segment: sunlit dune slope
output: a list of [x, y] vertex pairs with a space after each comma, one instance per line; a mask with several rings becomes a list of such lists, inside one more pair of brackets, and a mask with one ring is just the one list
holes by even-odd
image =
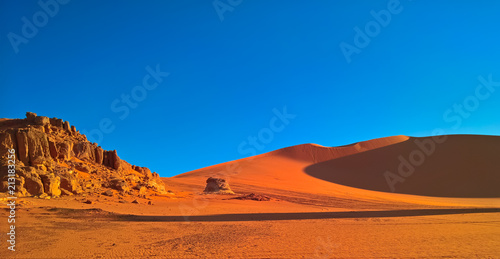
[[262, 155], [263, 156], [280, 156], [299, 161], [302, 161], [310, 163], [316, 163], [347, 156], [352, 155], [371, 150], [380, 148], [398, 143], [403, 142], [410, 138], [406, 136], [394, 136], [392, 137], [380, 138], [338, 147], [326, 147], [315, 144], [306, 144], [289, 147], [270, 152]]
[[[189, 172], [167, 179], [167, 185], [176, 183], [188, 185], [195, 191], [201, 189], [209, 176], [216, 176], [226, 178], [235, 192], [263, 192], [282, 195], [286, 192], [335, 197], [380, 201], [393, 200], [433, 204], [438, 203], [452, 203], [456, 204], [467, 203], [468, 199], [454, 199], [423, 197], [427, 196], [468, 198], [477, 197], [500, 197], [500, 141], [500, 137], [459, 135], [441, 137], [437, 143], [438, 138], [412, 138], [405, 136], [397, 136], [371, 140], [339, 147], [325, 147], [314, 144], [306, 144], [289, 147], [260, 155], [217, 165]], [[410, 165], [401, 166], [403, 159]], [[498, 198], [492, 202], [498, 203]]]

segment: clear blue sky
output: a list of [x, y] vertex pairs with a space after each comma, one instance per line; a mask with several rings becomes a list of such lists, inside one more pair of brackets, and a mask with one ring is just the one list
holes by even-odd
[[[448, 134], [457, 133], [497, 135], [499, 131], [500, 90], [494, 84], [500, 81], [500, 53], [498, 32], [500, 3], [492, 1], [416, 1], [309, 1], [219, 0], [193, 1], [54, 1], [41, 0], [49, 6], [43, 7], [35, 1], [1, 1], [0, 6], [0, 82], [1, 90], [0, 117], [23, 118], [26, 111], [67, 120], [81, 130], [98, 129], [103, 135], [93, 137], [106, 149], [117, 149], [120, 157], [134, 164], [148, 167], [166, 177], [215, 164], [302, 143], [315, 143], [331, 146], [394, 135], [426, 136], [438, 127]], [[491, 76], [489, 87], [478, 88], [480, 75], [487, 80]], [[283, 120], [276, 116], [276, 111], [283, 112], [284, 106], [290, 115]], [[465, 102], [468, 110], [453, 107]], [[254, 144], [247, 139], [255, 135]]]

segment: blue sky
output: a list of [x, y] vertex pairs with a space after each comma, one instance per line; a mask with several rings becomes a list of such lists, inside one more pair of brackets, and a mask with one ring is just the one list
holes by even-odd
[[332, 146], [393, 135], [428, 136], [439, 127], [445, 134], [499, 134], [500, 91], [496, 91], [500, 81], [500, 49], [498, 45], [499, 3], [464, 1], [291, 1], [236, 0], [198, 1], [66, 1], [1, 1], [0, 6], [0, 84], [1, 88], [0, 117], [23, 118], [26, 111], [67, 120], [80, 130], [96, 133], [88, 137], [107, 149], [117, 149], [120, 157], [134, 164], [148, 167], [166, 177], [207, 166], [302, 143], [315, 143]]

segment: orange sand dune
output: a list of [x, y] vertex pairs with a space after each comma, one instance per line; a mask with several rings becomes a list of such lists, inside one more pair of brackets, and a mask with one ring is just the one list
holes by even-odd
[[[235, 192], [260, 192], [291, 200], [290, 195], [283, 197], [285, 193], [297, 193], [294, 201], [327, 206], [337, 206], [370, 208], [382, 200], [386, 205], [388, 201], [434, 205], [481, 205], [500, 206], [500, 200], [499, 175], [500, 164], [494, 159], [500, 155], [500, 137], [486, 136], [448, 136], [443, 143], [437, 143], [435, 139], [442, 142], [443, 138], [412, 138], [404, 136], [396, 136], [367, 141], [339, 147], [325, 147], [313, 144], [306, 144], [285, 148], [257, 156], [234, 161], [197, 170], [166, 179], [166, 184], [171, 186], [177, 184], [190, 185], [192, 190], [201, 189], [206, 178], [213, 176], [226, 178]], [[414, 167], [414, 172], [404, 177], [397, 173], [401, 163], [400, 156], [409, 161], [416, 161], [408, 157], [413, 153], [423, 153], [423, 164]], [[394, 182], [395, 192], [392, 193], [386, 177], [387, 171], [403, 180]], [[422, 151], [415, 141], [426, 144], [427, 149]], [[472, 197], [491, 198], [496, 199], [467, 199]], [[433, 154], [426, 155], [431, 148], [434, 144]], [[353, 199], [366, 202], [349, 202]], [[407, 174], [412, 171], [405, 170], [402, 174]]]
[[437, 143], [431, 138], [411, 138], [405, 141], [384, 147], [363, 152], [314, 164], [305, 168], [305, 172], [313, 177], [340, 184], [360, 188], [379, 191], [390, 191], [385, 174], [389, 176], [394, 173], [398, 176], [404, 175], [394, 185], [394, 191], [399, 193], [432, 196], [449, 197], [500, 197], [500, 141], [500, 137], [488, 136], [450, 135], [441, 143]]

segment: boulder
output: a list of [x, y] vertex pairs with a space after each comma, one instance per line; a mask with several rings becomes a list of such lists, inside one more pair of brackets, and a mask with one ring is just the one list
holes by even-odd
[[34, 120], [34, 124], [39, 125], [46, 125], [50, 123], [50, 121], [48, 117], [42, 116], [36, 116]]
[[61, 189], [61, 195], [68, 196], [74, 195], [73, 194], [73, 193], [65, 189]]
[[75, 176], [69, 175], [64, 175], [66, 176], [61, 176], [61, 183], [60, 185], [61, 189], [64, 189], [72, 193], [77, 194], [82, 192], [82, 189], [78, 182], [78, 181]]
[[34, 123], [35, 119], [37, 116], [37, 114], [35, 113], [30, 112], [26, 112], [26, 119], [28, 122], [29, 123]]
[[24, 167], [20, 168], [17, 168], [16, 172], [20, 177], [24, 178], [24, 188], [26, 191], [28, 196], [29, 195], [39, 195], [43, 193], [44, 193], [44, 186], [42, 182], [42, 180], [38, 173], [36, 169], [32, 167]]
[[90, 167], [87, 165], [83, 163], [75, 163], [75, 169], [85, 173], [90, 173], [91, 171]]
[[103, 195], [111, 197], [115, 195], [114, 194], [111, 190], [107, 190], [101, 194], [103, 194]]
[[125, 180], [118, 178], [113, 178], [115, 179], [111, 179], [109, 183], [109, 187], [118, 191], [128, 192], [130, 189], [129, 185], [125, 182]]
[[62, 128], [63, 126], [63, 121], [62, 119], [54, 118], [50, 118], [49, 121], [50, 119], [50, 124], [57, 127]]
[[146, 186], [147, 188], [152, 190], [161, 194], [166, 193], [165, 187], [164, 183], [160, 180], [152, 179], [153, 180], [149, 180], [146, 182]]
[[59, 196], [61, 195], [60, 184], [60, 177], [56, 176], [52, 173], [49, 174], [41, 175], [40, 174], [44, 188], [44, 192], [51, 196]]
[[226, 180], [221, 178], [217, 178], [209, 177], [206, 181], [206, 186], [204, 192], [207, 193], [227, 194], [234, 194]]

